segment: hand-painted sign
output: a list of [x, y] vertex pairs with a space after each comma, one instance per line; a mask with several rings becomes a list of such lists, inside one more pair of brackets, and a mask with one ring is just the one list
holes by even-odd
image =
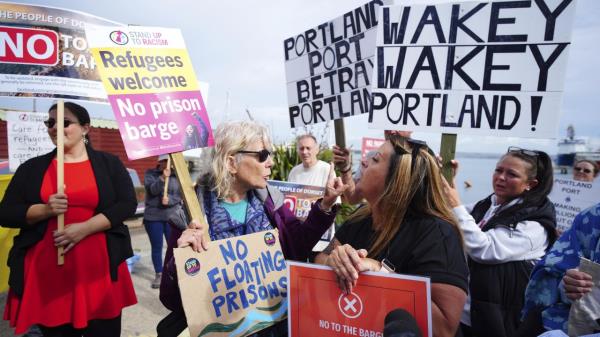
[[174, 250], [181, 297], [191, 336], [246, 336], [271, 326], [287, 317], [287, 286], [286, 263], [280, 247], [277, 230], [272, 230], [211, 242], [208, 250], [199, 254], [188, 248], [179, 248]]
[[288, 261], [289, 297], [288, 329], [290, 337], [317, 336], [366, 336], [379, 337], [383, 336], [384, 320], [387, 314], [398, 309], [403, 309], [414, 317], [423, 336], [432, 336], [430, 282], [428, 278], [396, 274], [372, 273], [361, 273], [357, 284], [349, 295], [344, 293], [339, 288], [336, 275], [329, 267]]
[[300, 34], [286, 39], [283, 44], [284, 49], [290, 123], [292, 128], [361, 114], [370, 112], [370, 86], [373, 69], [373, 53], [375, 44], [378, 8], [385, 4], [390, 4], [392, 0], [372, 0], [367, 3], [328, 22], [323, 23]]
[[47, 129], [43, 122], [47, 118], [47, 114], [42, 113], [24, 112], [10, 111], [6, 113], [7, 125], [7, 133], [10, 171], [15, 172], [19, 165], [31, 158], [50, 152], [55, 147], [47, 133]]
[[555, 178], [551, 194], [548, 196], [555, 206], [556, 214], [557, 228], [561, 233], [570, 228], [576, 215], [587, 208], [592, 206], [600, 201], [600, 183], [585, 182], [562, 178]]
[[372, 113], [370, 121], [372, 127], [383, 129], [541, 138], [554, 138], [556, 135], [576, 1], [560, 1], [550, 4], [546, 1], [503, 1], [495, 0], [423, 5], [381, 7], [376, 45], [374, 78], [372, 82]]

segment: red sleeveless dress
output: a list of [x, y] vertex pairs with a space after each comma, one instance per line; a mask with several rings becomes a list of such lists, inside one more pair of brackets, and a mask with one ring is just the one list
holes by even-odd
[[[57, 228], [56, 218], [50, 218], [43, 239], [34, 246], [30, 248], [26, 255], [24, 269], [24, 291], [21, 299], [9, 291], [3, 318], [9, 320], [10, 326], [15, 328], [15, 334], [25, 333], [32, 324], [39, 324], [50, 327], [69, 324], [76, 328], [85, 328], [90, 319], [110, 319], [118, 316], [123, 308], [137, 303], [132, 281], [125, 262], [118, 266], [118, 281], [111, 281], [105, 233], [101, 232], [88, 236], [75, 245], [64, 257], [64, 265], [57, 266], [57, 249], [54, 245], [53, 233]], [[93, 216], [98, 203], [98, 191], [90, 160], [76, 163], [65, 163], [65, 190], [68, 200], [68, 210], [65, 214], [65, 226], [72, 225], [86, 221]], [[50, 195], [56, 193], [56, 159], [45, 173], [40, 193], [43, 201], [47, 203]]]

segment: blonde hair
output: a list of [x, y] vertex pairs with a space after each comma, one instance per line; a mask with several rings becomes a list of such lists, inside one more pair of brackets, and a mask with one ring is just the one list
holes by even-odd
[[[437, 159], [430, 155], [424, 146], [419, 149], [413, 165], [412, 160], [412, 148], [403, 138], [392, 136], [388, 140], [395, 148], [390, 158], [390, 166], [386, 178], [384, 192], [373, 205], [367, 204], [352, 215], [349, 221], [360, 221], [372, 215], [375, 208], [378, 213], [378, 224], [374, 225], [376, 236], [369, 250], [369, 256], [377, 256], [386, 248], [395, 237], [407, 214], [414, 214], [418, 216], [427, 216], [439, 218], [451, 224], [458, 234], [462, 241], [462, 233], [443, 192], [442, 178]], [[404, 149], [405, 154], [396, 154], [396, 148]], [[414, 172], [410, 171], [414, 164]]]
[[211, 183], [219, 199], [225, 198], [226, 196], [230, 195], [232, 184], [235, 178], [230, 172], [228, 168], [228, 158], [234, 155], [237, 163], [241, 160], [241, 155], [236, 152], [246, 149], [248, 145], [257, 141], [261, 141], [264, 145], [266, 149], [271, 150], [271, 142], [268, 130], [267, 128], [255, 122], [249, 121], [232, 121], [223, 123], [218, 126], [214, 135], [215, 145], [212, 151], [212, 169], [210, 173]]

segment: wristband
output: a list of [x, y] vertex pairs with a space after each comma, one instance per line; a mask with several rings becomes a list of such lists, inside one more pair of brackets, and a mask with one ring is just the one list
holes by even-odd
[[381, 268], [379, 271], [379, 272], [388, 273], [394, 273], [395, 271], [395, 266], [386, 258], [384, 258], [381, 262]]
[[352, 166], [349, 164], [347, 168], [348, 169], [342, 170], [340, 170], [340, 173], [344, 174], [349, 172], [350, 170], [351, 172]]
[[317, 204], [318, 208], [323, 212], [327, 214], [331, 214], [331, 212], [333, 208], [333, 207], [328, 208], [330, 209], [324, 209], [322, 205], [322, 201], [319, 201]]

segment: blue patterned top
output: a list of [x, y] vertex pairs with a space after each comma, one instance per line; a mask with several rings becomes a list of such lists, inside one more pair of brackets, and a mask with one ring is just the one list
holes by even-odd
[[577, 268], [580, 262], [580, 256], [600, 264], [600, 203], [583, 211], [575, 217], [571, 228], [564, 232], [562, 236], [557, 240], [542, 260], [538, 262], [533, 271], [525, 295], [525, 303], [523, 311], [523, 318], [532, 308], [542, 308], [542, 321], [545, 328], [549, 330], [555, 330], [560, 329], [567, 333], [568, 325], [568, 319], [571, 302], [566, 296], [561, 281], [567, 270]]
[[241, 222], [234, 219], [229, 213], [219, 202], [215, 193], [207, 189], [203, 193], [204, 204], [204, 208], [208, 221], [210, 225], [209, 232], [211, 240], [218, 240], [273, 229], [273, 228], [265, 211], [262, 201], [256, 196], [252, 190], [248, 192], [247, 199], [248, 205], [246, 209], [245, 222]]

